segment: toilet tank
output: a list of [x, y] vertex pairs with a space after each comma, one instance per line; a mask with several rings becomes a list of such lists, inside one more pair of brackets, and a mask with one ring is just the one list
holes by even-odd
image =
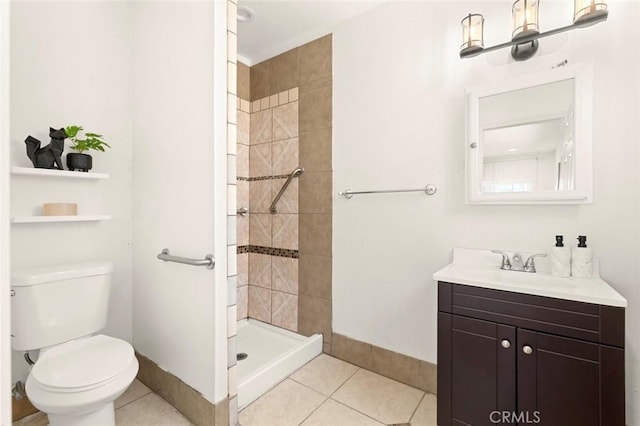
[[106, 324], [112, 268], [112, 263], [104, 261], [11, 271], [11, 287], [12, 345], [13, 349], [22, 351], [40, 349], [92, 334], [103, 328]]

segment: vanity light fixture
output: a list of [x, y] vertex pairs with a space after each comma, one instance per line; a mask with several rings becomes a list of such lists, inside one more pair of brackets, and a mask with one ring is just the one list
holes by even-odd
[[485, 48], [483, 39], [484, 17], [480, 14], [469, 14], [461, 22], [463, 33], [463, 42], [460, 49], [460, 58], [473, 57], [488, 52], [511, 46], [511, 55], [517, 61], [522, 61], [531, 58], [538, 50], [538, 39], [578, 28], [587, 27], [606, 20], [608, 16], [607, 3], [603, 0], [574, 0], [574, 18], [572, 24], [543, 32], [539, 32], [539, 0], [516, 0], [512, 5], [513, 29], [511, 41]]

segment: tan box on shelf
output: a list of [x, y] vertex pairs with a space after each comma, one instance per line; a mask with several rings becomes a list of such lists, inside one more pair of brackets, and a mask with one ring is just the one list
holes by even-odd
[[43, 216], [77, 216], [77, 203], [44, 203], [43, 206]]

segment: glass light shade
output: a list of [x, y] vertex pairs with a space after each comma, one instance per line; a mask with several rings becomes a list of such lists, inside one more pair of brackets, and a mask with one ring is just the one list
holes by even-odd
[[594, 19], [595, 18], [600, 17], [605, 14], [607, 14], [607, 5], [605, 1], [587, 0], [575, 0], [574, 5], [574, 23], [578, 23]]
[[516, 0], [512, 7], [513, 23], [513, 27], [512, 40], [522, 38], [539, 33], [539, 25], [538, 21], [539, 15], [539, 0]]
[[481, 50], [484, 46], [483, 33], [484, 19], [481, 14], [470, 14], [461, 21], [463, 32], [463, 42], [461, 46], [461, 52], [467, 50]]

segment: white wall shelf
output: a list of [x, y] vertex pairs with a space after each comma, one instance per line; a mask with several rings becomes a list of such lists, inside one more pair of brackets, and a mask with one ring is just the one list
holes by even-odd
[[80, 215], [76, 216], [36, 216], [14, 217], [11, 219], [11, 223], [17, 224], [38, 223], [50, 223], [73, 222], [102, 221], [111, 219], [111, 215]]
[[95, 180], [102, 179], [108, 179], [111, 175], [104, 173], [82, 172], [52, 169], [45, 169], [26, 167], [12, 167], [11, 172], [12, 175], [34, 176], [53, 177], [57, 177], [77, 179], [91, 179]]

